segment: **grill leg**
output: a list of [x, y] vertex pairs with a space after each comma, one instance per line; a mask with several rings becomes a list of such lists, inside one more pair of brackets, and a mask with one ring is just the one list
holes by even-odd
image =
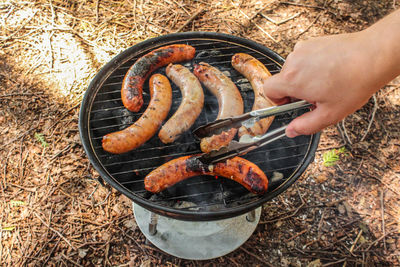
[[149, 230], [149, 234], [151, 235], [155, 235], [157, 232], [157, 224], [158, 218], [157, 214], [153, 213], [154, 212], [150, 212], [150, 217]]
[[247, 215], [246, 218], [246, 220], [249, 222], [254, 222], [255, 220], [255, 210], [250, 211]]

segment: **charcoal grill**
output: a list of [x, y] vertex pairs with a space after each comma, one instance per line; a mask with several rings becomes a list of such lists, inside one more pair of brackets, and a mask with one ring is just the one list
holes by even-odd
[[[128, 69], [139, 57], [159, 47], [170, 44], [189, 44], [196, 48], [196, 56], [192, 61], [180, 63], [192, 70], [194, 64], [203, 61], [215, 66], [231, 78], [241, 91], [246, 112], [250, 111], [254, 100], [254, 94], [248, 81], [230, 65], [232, 55], [239, 52], [250, 54], [265, 64], [272, 74], [279, 72], [284, 61], [282, 57], [269, 49], [253, 41], [225, 34], [205, 32], [189, 32], [166, 35], [144, 41], [120, 53], [101, 69], [88, 87], [81, 105], [79, 120], [79, 128], [83, 146], [92, 164], [106, 182], [131, 199], [135, 204], [136, 221], [140, 216], [150, 227], [141, 228], [148, 237], [153, 235], [157, 215], [162, 218], [196, 223], [202, 221], [206, 223], [213, 221], [217, 223], [225, 220], [246, 217], [253, 221], [259, 218], [261, 205], [283, 192], [298, 179], [313, 159], [319, 140], [319, 134], [298, 137], [291, 139], [286, 137], [248, 153], [244, 157], [258, 165], [266, 174], [270, 182], [268, 192], [261, 196], [254, 195], [235, 182], [228, 179], [205, 176], [198, 176], [179, 183], [158, 194], [151, 194], [144, 189], [144, 177], [151, 171], [164, 163], [181, 156], [199, 153], [199, 141], [188, 131], [173, 143], [168, 145], [163, 144], [156, 135], [140, 147], [130, 152], [119, 155], [109, 154], [102, 149], [101, 140], [105, 134], [126, 128], [139, 118], [146, 108], [150, 99], [147, 81], [143, 91], [144, 105], [138, 113], [132, 113], [123, 107], [120, 95], [122, 80]], [[215, 120], [218, 112], [218, 103], [216, 98], [205, 89], [205, 101], [203, 111], [191, 129]], [[307, 110], [301, 110], [276, 117], [270, 129], [280, 127]], [[168, 118], [174, 113], [180, 104], [181, 97], [179, 89], [172, 82], [173, 102]], [[165, 67], [154, 72], [165, 74]]]

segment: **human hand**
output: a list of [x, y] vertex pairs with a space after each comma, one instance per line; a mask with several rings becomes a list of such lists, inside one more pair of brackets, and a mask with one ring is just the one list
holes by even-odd
[[273, 76], [265, 82], [264, 89], [267, 96], [280, 105], [289, 97], [306, 100], [316, 106], [313, 110], [295, 119], [288, 126], [285, 134], [289, 137], [294, 137], [298, 135], [315, 133], [342, 120], [346, 116], [354, 112], [365, 104], [374, 92], [382, 86], [379, 77], [374, 77], [372, 70], [376, 66], [370, 53], [370, 48], [366, 47], [362, 33], [354, 33], [315, 38], [302, 42], [297, 43], [293, 51], [288, 57], [280, 73]]
[[291, 137], [315, 133], [330, 125], [335, 124], [364, 105], [373, 94], [391, 80], [400, 74], [400, 19], [400, 8], [365, 30], [357, 33], [335, 35], [310, 39], [296, 44], [292, 53], [288, 56], [280, 73], [273, 76], [265, 82], [264, 87], [265, 94], [277, 104], [283, 104], [289, 98], [303, 99], [315, 105], [314, 109], [293, 120], [286, 129], [286, 136]]

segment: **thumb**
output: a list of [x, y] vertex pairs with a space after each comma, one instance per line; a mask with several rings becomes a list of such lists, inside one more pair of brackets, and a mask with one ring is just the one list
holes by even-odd
[[275, 103], [279, 105], [288, 102], [289, 96], [288, 92], [289, 84], [282, 79], [282, 77], [281, 73], [278, 73], [265, 80], [263, 84], [263, 89], [266, 96]]
[[318, 107], [312, 111], [308, 112], [293, 120], [288, 126], [286, 130], [286, 135], [291, 138], [301, 135], [308, 135], [316, 133], [320, 131], [329, 125], [334, 124], [334, 120], [330, 113], [325, 110], [321, 107]]

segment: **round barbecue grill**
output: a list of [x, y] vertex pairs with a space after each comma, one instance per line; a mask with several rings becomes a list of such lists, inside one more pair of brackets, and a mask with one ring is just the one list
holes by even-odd
[[[268, 191], [263, 196], [252, 194], [239, 184], [229, 179], [207, 176], [199, 176], [185, 180], [155, 195], [144, 190], [144, 178], [149, 172], [172, 159], [186, 155], [200, 153], [199, 143], [189, 130], [171, 144], [165, 145], [159, 139], [157, 134], [140, 147], [130, 152], [118, 155], [108, 153], [102, 149], [101, 140], [105, 134], [126, 128], [139, 118], [145, 110], [150, 99], [147, 80], [143, 89], [144, 106], [138, 113], [129, 112], [122, 104], [120, 93], [122, 81], [129, 67], [141, 56], [159, 47], [171, 44], [188, 44], [196, 48], [195, 58], [191, 61], [179, 63], [192, 70], [195, 63], [206, 62], [222, 71], [237, 85], [242, 95], [246, 112], [251, 111], [254, 95], [250, 83], [231, 66], [231, 58], [236, 53], [247, 53], [258, 59], [274, 74], [279, 72], [284, 61], [282, 57], [269, 49], [253, 41], [225, 34], [204, 32], [191, 32], [166, 35], [144, 41], [120, 53], [101, 69], [88, 87], [81, 106], [79, 120], [79, 127], [83, 146], [92, 164], [106, 182], [128, 197], [142, 209], [168, 218], [186, 221], [209, 221], [240, 217], [246, 213], [256, 210], [259, 218], [259, 206], [283, 192], [298, 179], [313, 159], [319, 140], [319, 134], [298, 137], [291, 139], [286, 137], [252, 151], [243, 157], [258, 165], [266, 173], [270, 183]], [[218, 100], [204, 87], [205, 98], [204, 109], [190, 130], [215, 120], [218, 112]], [[269, 129], [274, 129], [286, 124], [308, 110], [300, 110], [277, 116]], [[176, 111], [181, 101], [181, 94], [179, 88], [171, 82], [173, 93], [173, 102], [168, 118]], [[154, 72], [165, 74], [165, 67]]]

